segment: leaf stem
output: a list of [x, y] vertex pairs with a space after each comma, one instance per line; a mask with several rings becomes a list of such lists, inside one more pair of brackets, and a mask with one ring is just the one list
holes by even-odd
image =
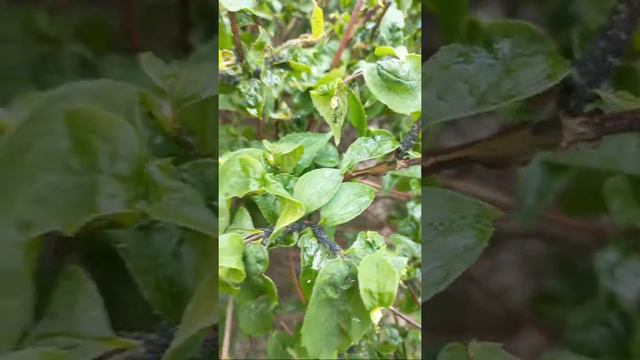
[[396, 315], [401, 318], [406, 322], [411, 325], [421, 330], [421, 325], [414, 320], [408, 316], [402, 313], [393, 307], [389, 307], [388, 309]]
[[226, 360], [230, 359], [229, 353], [230, 347], [230, 341], [232, 329], [233, 317], [233, 298], [229, 297], [227, 304], [226, 312], [225, 325], [225, 331], [223, 340], [223, 344], [221, 356], [221, 360]]
[[297, 295], [303, 305], [306, 305], [306, 301], [299, 282], [298, 277], [295, 270], [294, 257], [294, 251], [289, 252], [289, 264], [292, 281], [295, 287]]

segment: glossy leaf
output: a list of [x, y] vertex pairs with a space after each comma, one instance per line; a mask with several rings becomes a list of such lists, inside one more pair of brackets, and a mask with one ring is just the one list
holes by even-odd
[[342, 85], [342, 80], [338, 79], [328, 84], [322, 85], [315, 89], [310, 91], [311, 98], [314, 106], [330, 128], [337, 146], [340, 142], [342, 133], [342, 129], [347, 113], [348, 103], [347, 92], [347, 88]]
[[350, 345], [356, 343], [371, 326], [367, 311], [363, 304], [358, 291], [356, 266], [348, 260], [337, 259], [328, 262], [318, 275], [304, 319], [301, 331], [301, 342], [306, 349], [310, 357], [324, 359], [336, 359], [338, 353], [344, 352]]
[[359, 215], [368, 208], [375, 198], [376, 189], [370, 186], [356, 182], [347, 182], [341, 184], [338, 190], [329, 202], [320, 209], [321, 224], [327, 226], [333, 226], [348, 222]]
[[274, 235], [281, 229], [290, 224], [291, 224], [301, 218], [305, 214], [306, 210], [305, 206], [303, 202], [291, 196], [286, 190], [281, 183], [274, 179], [270, 174], [265, 177], [266, 182], [265, 187], [266, 192], [277, 196], [280, 201], [280, 208], [279, 206], [280, 213], [277, 221], [274, 227], [273, 234]]
[[322, 269], [327, 262], [333, 258], [333, 256], [330, 251], [320, 244], [309, 229], [307, 229], [301, 233], [297, 245], [300, 249], [300, 283], [304, 297], [309, 300], [316, 281], [318, 272]]
[[356, 92], [349, 88], [348, 93], [348, 109], [347, 118], [353, 126], [358, 132], [358, 136], [365, 136], [368, 123], [367, 120], [367, 116], [364, 108]]
[[372, 130], [370, 136], [357, 138], [355, 142], [350, 145], [344, 155], [339, 168], [344, 172], [352, 170], [356, 166], [358, 162], [378, 158], [390, 153], [399, 147], [399, 143], [393, 135], [388, 131], [381, 129], [375, 129], [377, 130]]
[[294, 189], [293, 197], [304, 205], [306, 213], [310, 213], [318, 209], [327, 203], [337, 192], [342, 182], [343, 178], [339, 170], [335, 169], [323, 168], [310, 171], [301, 176], [297, 182]]
[[317, 155], [323, 148], [331, 137], [331, 133], [325, 133], [327, 134], [306, 132], [304, 133], [291, 133], [280, 139], [279, 143], [284, 144], [289, 144], [302, 145], [304, 151], [297, 164], [294, 171], [295, 174], [299, 174], [313, 163], [314, 160]]
[[177, 360], [185, 358], [181, 353], [189, 350], [184, 347], [191, 345], [189, 341], [195, 337], [201, 336], [203, 332], [212, 327], [217, 322], [218, 314], [217, 316], [218, 285], [215, 271], [210, 271], [208, 275], [202, 279], [194, 295], [186, 309], [180, 325], [172, 342], [170, 347], [164, 355], [162, 360]]
[[409, 54], [402, 60], [397, 58], [387, 57], [377, 61], [376, 63], [367, 63], [364, 67], [363, 74], [367, 86], [378, 100], [386, 105], [392, 110], [397, 113], [409, 115], [413, 113], [420, 112], [422, 107], [421, 102], [421, 59], [420, 55], [414, 54]]
[[134, 229], [111, 230], [107, 232], [108, 238], [122, 258], [145, 298], [155, 310], [174, 323], [178, 323], [192, 296], [203, 278], [217, 262], [218, 243], [214, 238], [164, 223], [155, 223], [147, 226], [141, 226]]
[[491, 23], [480, 31], [481, 39], [476, 42], [482, 46], [456, 44], [443, 47], [427, 61], [424, 67], [424, 80], [423, 87], [426, 125], [432, 125], [483, 112], [494, 110], [507, 104], [533, 96], [546, 90], [560, 82], [569, 72], [569, 64], [557, 51], [548, 37], [534, 27], [525, 23], [513, 21]]
[[170, 160], [159, 160], [150, 164], [147, 168], [150, 185], [149, 193], [151, 203], [146, 210], [149, 215], [153, 219], [182, 226], [210, 236], [214, 236], [218, 233], [217, 220], [213, 213], [206, 205], [205, 200], [196, 189], [178, 179], [177, 170], [171, 164]]
[[361, 297], [364, 304], [367, 309], [372, 310], [379, 308], [391, 307], [395, 299], [400, 278], [399, 274], [396, 270], [383, 255], [380, 251], [363, 258], [358, 267], [358, 285]]
[[313, 3], [313, 9], [312, 13], [311, 18], [312, 38], [317, 40], [321, 38], [323, 34], [324, 30], [324, 25], [323, 12], [322, 8], [318, 6], [317, 2], [314, 0]]
[[478, 259], [481, 253], [487, 245], [493, 231], [493, 221], [500, 216], [500, 212], [489, 205], [450, 191], [432, 188], [423, 188], [423, 195], [424, 211], [422, 219], [425, 233], [422, 249], [423, 264], [422, 273], [423, 301], [426, 301], [445, 288]]
[[246, 276], [243, 260], [244, 244], [243, 238], [237, 234], [225, 234], [219, 237], [219, 264], [218, 275], [220, 280], [233, 287], [243, 282]]
[[94, 358], [114, 349], [127, 349], [137, 346], [136, 342], [118, 338], [112, 330], [104, 304], [96, 286], [82, 269], [71, 266], [64, 269], [60, 274], [57, 282], [43, 315], [38, 323], [29, 331], [25, 343], [34, 347], [52, 347], [64, 349], [70, 359], [80, 359]]

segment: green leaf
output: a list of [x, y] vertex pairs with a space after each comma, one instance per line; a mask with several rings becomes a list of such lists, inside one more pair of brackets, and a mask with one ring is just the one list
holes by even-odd
[[183, 126], [188, 131], [189, 135], [193, 140], [199, 154], [211, 156], [217, 154], [218, 146], [217, 119], [217, 100], [215, 96], [210, 96], [187, 103], [180, 107], [176, 114], [176, 121]]
[[416, 54], [409, 54], [402, 60], [397, 58], [387, 57], [377, 61], [376, 63], [366, 63], [363, 69], [364, 78], [367, 86], [373, 94], [378, 100], [386, 105], [393, 111], [397, 113], [410, 115], [413, 113], [420, 112], [422, 108], [421, 100], [421, 56]]
[[350, 261], [341, 259], [329, 261], [319, 274], [303, 321], [301, 332], [302, 336], [301, 341], [311, 358], [328, 359], [336, 359], [338, 354], [343, 352], [351, 345], [359, 341], [371, 325], [367, 311], [362, 302], [358, 290], [356, 266]]
[[150, 187], [149, 191], [150, 203], [146, 210], [152, 219], [174, 224], [194, 230], [210, 236], [215, 236], [218, 231], [216, 218], [212, 211], [208, 208], [202, 195], [191, 186], [179, 180], [176, 168], [172, 165], [169, 159], [153, 161], [147, 168], [147, 173], [149, 177]]
[[236, 212], [234, 216], [233, 221], [229, 226], [226, 231], [229, 232], [236, 232], [242, 235], [243, 234], [250, 231], [255, 229], [251, 216], [248, 210], [244, 207], [239, 207]]
[[532, 96], [542, 92], [559, 83], [569, 72], [569, 63], [558, 52], [548, 37], [539, 30], [526, 23], [514, 21], [504, 21], [489, 24], [479, 32], [481, 38], [477, 42], [484, 46], [463, 45], [456, 44], [444, 47], [425, 63], [423, 83], [425, 118], [428, 126], [483, 112], [494, 110], [500, 107]]
[[278, 299], [277, 290], [273, 281], [264, 274], [267, 270], [269, 266], [269, 255], [266, 247], [261, 244], [252, 244], [246, 248], [244, 259], [247, 277], [237, 298], [238, 302], [238, 319], [241, 330], [248, 336], [257, 336], [264, 335], [273, 328], [274, 314], [274, 310], [278, 303]]
[[340, 163], [340, 156], [336, 147], [332, 143], [327, 143], [322, 148], [316, 155], [314, 159], [314, 163], [322, 167], [337, 167]]
[[234, 197], [242, 197], [251, 192], [256, 191], [260, 188], [260, 180], [266, 172], [262, 161], [264, 154], [263, 150], [253, 149], [242, 149], [226, 155], [222, 161], [218, 172], [223, 175], [220, 180], [220, 199], [228, 199]]
[[[10, 286], [0, 286], [0, 316], [4, 319], [0, 323], [0, 352], [12, 349], [24, 329], [31, 321], [34, 304], [35, 287], [32, 281], [32, 274], [27, 262], [25, 251], [26, 247], [21, 241], [23, 240], [19, 234], [4, 231], [0, 247], [1, 260], [0, 265], [0, 281], [4, 284], [14, 284]], [[7, 229], [0, 219], [0, 229]]]
[[389, 131], [381, 129], [376, 129], [371, 131], [370, 137], [360, 137], [350, 145], [343, 157], [340, 168], [343, 172], [351, 171], [359, 162], [372, 159], [376, 159], [392, 152], [399, 147], [399, 143], [393, 135]]
[[270, 162], [286, 173], [292, 173], [294, 169], [298, 164], [304, 153], [304, 145], [290, 142], [284, 142], [272, 143], [267, 140], [263, 140], [263, 143], [270, 153], [269, 158]]
[[331, 129], [336, 145], [340, 144], [342, 129], [347, 112], [348, 103], [347, 94], [347, 87], [343, 86], [341, 78], [336, 80], [328, 84], [319, 86], [314, 90], [309, 91], [314, 106]]
[[409, 238], [400, 234], [395, 233], [390, 236], [389, 240], [394, 246], [397, 253], [410, 259], [421, 259], [421, 244], [416, 242]]
[[365, 306], [369, 310], [373, 310], [392, 306], [396, 296], [397, 289], [399, 284], [400, 276], [396, 270], [383, 255], [380, 250], [363, 258], [358, 267], [358, 283], [360, 295]]
[[313, 2], [314, 7], [312, 13], [311, 18], [312, 38], [316, 40], [321, 38], [323, 34], [324, 30], [324, 26], [323, 11], [318, 5], [315, 0]]
[[301, 234], [297, 244], [300, 249], [300, 283], [304, 297], [309, 300], [315, 284], [318, 272], [323, 268], [326, 263], [333, 258], [333, 256], [330, 251], [323, 246], [319, 244], [317, 240], [309, 229], [305, 229]]
[[151, 53], [147, 52], [139, 55], [139, 60], [142, 67], [145, 72], [159, 88], [163, 90], [170, 98], [177, 102], [182, 104], [199, 99], [211, 97], [218, 94], [216, 81], [217, 69], [213, 61], [201, 62], [175, 62], [171, 64], [167, 64]]
[[199, 348], [199, 341], [197, 345], [190, 342], [194, 339], [198, 340], [198, 336], [202, 336], [204, 331], [211, 328], [217, 322], [218, 302], [218, 285], [215, 271], [211, 271], [200, 283], [197, 290], [186, 309], [180, 325], [171, 345], [163, 357], [162, 360], [180, 360], [186, 358], [182, 353], [191, 351], [190, 347], [195, 347]]
[[600, 146], [596, 149], [577, 149], [564, 152], [546, 157], [546, 161], [571, 167], [610, 172], [618, 172], [629, 175], [640, 176], [640, 162], [634, 160], [640, 158], [640, 135], [630, 133], [604, 137]]
[[342, 182], [343, 177], [338, 169], [321, 168], [310, 171], [301, 176], [295, 186], [294, 190], [293, 197], [304, 205], [306, 213], [310, 213], [318, 209], [331, 200], [338, 190]]
[[127, 267], [145, 298], [153, 308], [174, 324], [179, 322], [192, 296], [203, 278], [217, 262], [218, 250], [217, 241], [212, 237], [164, 223], [152, 223], [154, 224], [140, 226], [133, 229], [111, 230], [106, 232], [110, 241], [123, 259]]
[[249, 9], [253, 9], [257, 6], [255, 0], [221, 0], [220, 3], [221, 6], [229, 11], [234, 12], [236, 12], [240, 10]]
[[53, 348], [39, 347], [34, 347], [28, 349], [20, 350], [0, 355], [0, 360], [71, 360], [71, 356], [64, 351]]
[[380, 37], [384, 44], [393, 45], [398, 45], [404, 40], [402, 31], [405, 26], [405, 13], [398, 9], [394, 1], [391, 1], [390, 5], [380, 22]]
[[237, 234], [225, 234], [219, 237], [219, 262], [218, 275], [220, 280], [232, 287], [234, 287], [242, 283], [246, 276], [243, 260], [244, 242], [243, 238]]
[[96, 286], [83, 270], [75, 266], [69, 266], [61, 272], [43, 315], [39, 321], [29, 332], [24, 343], [31, 347], [51, 347], [64, 349], [70, 358], [79, 360], [97, 357], [111, 350], [131, 348], [137, 346], [136, 342], [118, 338], [112, 330], [104, 304]]
[[135, 201], [135, 189], [136, 179], [147, 156], [134, 125], [140, 113], [137, 104], [138, 89], [125, 84], [105, 80], [73, 83], [44, 94], [33, 104], [25, 118], [13, 132], [5, 135], [0, 143], [0, 229], [4, 241], [0, 242], [2, 280], [15, 285], [0, 288], [0, 340], [0, 351], [11, 348], [30, 320], [33, 304], [33, 289], [24, 251], [24, 242], [49, 231], [61, 231], [71, 235], [90, 220], [102, 216], [129, 211]]
[[373, 231], [362, 231], [357, 234], [356, 239], [352, 244], [349, 249], [345, 251], [345, 254], [357, 264], [366, 256], [372, 254], [381, 248], [385, 245], [384, 237], [380, 233]]
[[320, 213], [321, 218], [320, 223], [325, 226], [333, 226], [348, 222], [356, 217], [366, 210], [374, 200], [376, 191], [373, 187], [356, 182], [347, 182], [341, 184], [338, 190], [329, 202], [321, 208]]
[[348, 112], [347, 117], [352, 125], [358, 132], [358, 136], [365, 136], [367, 127], [367, 118], [365, 110], [356, 92], [349, 88], [348, 93]]
[[245, 335], [250, 336], [261, 336], [266, 334], [273, 329], [274, 318], [275, 318], [273, 309], [274, 307], [272, 301], [267, 297], [263, 296], [248, 302], [243, 303], [238, 306], [238, 321], [240, 328]]
[[466, 21], [469, 11], [469, 0], [427, 0], [427, 4], [438, 17], [438, 24], [445, 44], [456, 43], [463, 42], [466, 25]]
[[636, 228], [640, 227], [640, 204], [637, 200], [630, 179], [622, 175], [618, 175], [608, 179], [604, 184], [603, 191], [606, 204], [610, 214], [615, 221], [617, 223], [624, 227], [629, 227]]
[[267, 355], [269, 359], [284, 359], [282, 360], [294, 359], [291, 354], [287, 350], [288, 348], [292, 348], [296, 345], [295, 337], [289, 336], [285, 333], [281, 331], [275, 331], [269, 338], [267, 345]]
[[324, 147], [331, 137], [331, 133], [322, 134], [318, 133], [303, 132], [301, 133], [290, 133], [283, 137], [278, 143], [283, 144], [289, 144], [302, 145], [304, 151], [295, 168], [294, 173], [299, 174], [312, 164], [317, 155]]
[[274, 179], [272, 175], [268, 174], [265, 178], [266, 182], [265, 187], [266, 192], [277, 196], [280, 202], [280, 212], [272, 233], [272, 237], [276, 235], [279, 230], [296, 221], [302, 217], [306, 212], [305, 206], [302, 201], [293, 197], [289, 194], [281, 183]]
[[479, 201], [450, 191], [432, 188], [423, 188], [423, 194], [424, 212], [422, 217], [425, 234], [422, 250], [423, 260], [422, 275], [423, 301], [427, 301], [431, 297], [444, 289], [479, 258], [493, 232], [492, 222], [499, 217], [501, 213], [489, 205]]

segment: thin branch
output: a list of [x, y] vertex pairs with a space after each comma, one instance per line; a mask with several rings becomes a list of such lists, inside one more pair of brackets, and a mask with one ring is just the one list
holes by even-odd
[[138, 26], [138, 10], [135, 0], [121, 0], [121, 7], [122, 11], [121, 24], [123, 31], [127, 38], [128, 47], [131, 52], [138, 52], [142, 48], [141, 41], [141, 35]]
[[640, 14], [640, 0], [621, 0], [614, 9], [607, 23], [587, 49], [573, 64], [574, 76], [569, 77], [571, 94], [569, 98], [568, 110], [572, 113], [580, 113], [583, 108], [594, 96], [592, 90], [599, 88], [609, 80], [631, 43], [634, 32], [637, 27]]
[[358, 15], [360, 14], [363, 4], [363, 0], [357, 0], [353, 10], [346, 28], [340, 41], [338, 49], [333, 59], [331, 64], [331, 68], [337, 68], [340, 64], [341, 59], [342, 55], [348, 44], [353, 36], [354, 27], [357, 21]]
[[351, 82], [352, 81], [362, 77], [363, 76], [363, 72], [361, 71], [357, 71], [347, 77], [343, 80], [343, 84], [345, 84], [345, 85]]
[[244, 61], [244, 52], [241, 41], [240, 36], [239, 27], [237, 21], [236, 14], [233, 12], [229, 12], [228, 14], [231, 28], [233, 41], [237, 56], [237, 63], [242, 64]]
[[401, 318], [406, 322], [419, 329], [421, 329], [421, 325], [414, 320], [412, 319], [408, 316], [402, 313], [396, 309], [392, 307], [387, 308], [396, 315]]
[[[515, 201], [508, 196], [495, 190], [476, 183], [448, 178], [442, 177], [438, 177], [438, 181], [447, 188], [470, 196], [484, 201], [506, 212], [510, 212], [517, 208]], [[573, 218], [561, 213], [552, 211], [548, 211], [541, 214], [541, 219], [549, 223], [560, 227], [565, 230], [577, 233], [576, 238], [584, 238], [585, 235], [601, 237], [605, 237], [621, 232], [620, 230], [613, 227]]]
[[294, 261], [294, 251], [289, 252], [289, 263], [291, 278], [296, 290], [297, 295], [303, 305], [306, 305], [306, 300], [300, 284], [299, 281], [298, 276], [296, 273]]
[[279, 323], [283, 329], [289, 336], [293, 336], [293, 332], [288, 326], [288, 325], [281, 320], [279, 320]]
[[404, 286], [408, 291], [414, 303], [420, 307], [422, 307], [422, 303], [419, 298], [415, 293], [409, 284], [403, 284]]
[[393, 160], [386, 162], [374, 165], [370, 167], [358, 170], [356, 170], [345, 176], [345, 181], [347, 181], [356, 178], [368, 176], [382, 176], [386, 174], [391, 171], [398, 170], [409, 167], [414, 165], [418, 165], [422, 163], [421, 158], [415, 158], [417, 159], [397, 160]]
[[[394, 190], [389, 190], [389, 196], [392, 198], [403, 201], [408, 201], [412, 199], [413, 198], [413, 194], [406, 192], [401, 192]], [[362, 179], [360, 179], [356, 181], [374, 188], [379, 192], [382, 192], [382, 185], [373, 181]]]
[[229, 297], [226, 310], [225, 327], [225, 331], [224, 335], [222, 351], [221, 355], [221, 359], [224, 360], [230, 359], [229, 353], [230, 347], [230, 341], [232, 329], [233, 317], [233, 298]]
[[640, 131], [640, 110], [633, 110], [609, 115], [589, 114], [573, 117], [567, 117], [560, 119], [552, 119], [532, 125], [523, 125], [508, 129], [488, 137], [450, 148], [432, 151], [424, 153], [422, 159], [423, 175], [431, 175], [446, 169], [454, 168], [469, 164], [477, 164], [492, 168], [502, 168], [526, 164], [537, 152], [566, 150], [579, 143], [597, 141], [609, 135]]

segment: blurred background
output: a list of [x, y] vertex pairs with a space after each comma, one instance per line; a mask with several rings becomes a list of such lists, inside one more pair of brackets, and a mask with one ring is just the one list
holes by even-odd
[[34, 90], [48, 89], [72, 80], [92, 78], [110, 78], [142, 84], [148, 80], [137, 63], [136, 52], [151, 51], [165, 59], [183, 58], [207, 42], [212, 43], [217, 27], [214, 20], [217, 9], [215, 2], [207, 0], [0, 0], [0, 94], [0, 106], [7, 104], [9, 100]]
[[[577, 150], [560, 161], [552, 156], [540, 155], [524, 168], [487, 169], [476, 166], [467, 166], [441, 173], [436, 176], [444, 187], [485, 200], [508, 214], [498, 221], [489, 245], [478, 261], [446, 290], [428, 301], [423, 309], [425, 329], [426, 359], [435, 358], [438, 349], [447, 342], [477, 340], [503, 342], [507, 350], [524, 359], [640, 359], [640, 249], [638, 241], [640, 237], [640, 139], [637, 134], [610, 136], [598, 148]], [[451, 32], [451, 25], [462, 18], [489, 21], [503, 19], [520, 19], [532, 22], [549, 34], [566, 58], [573, 60], [579, 55], [605, 22], [616, 1], [607, 0], [469, 0], [469, 11], [448, 7], [449, 11], [434, 13], [430, 0], [424, 3], [424, 22], [423, 50], [426, 59], [447, 43], [465, 42], [465, 33]], [[452, 146], [486, 136], [514, 121], [513, 113], [497, 112], [455, 122], [442, 129], [429, 146], [435, 148]], [[610, 84], [610, 90], [630, 101], [631, 107], [639, 107], [640, 85], [640, 33], [636, 33], [633, 44]], [[539, 109], [544, 107], [544, 102], [535, 106]]]

